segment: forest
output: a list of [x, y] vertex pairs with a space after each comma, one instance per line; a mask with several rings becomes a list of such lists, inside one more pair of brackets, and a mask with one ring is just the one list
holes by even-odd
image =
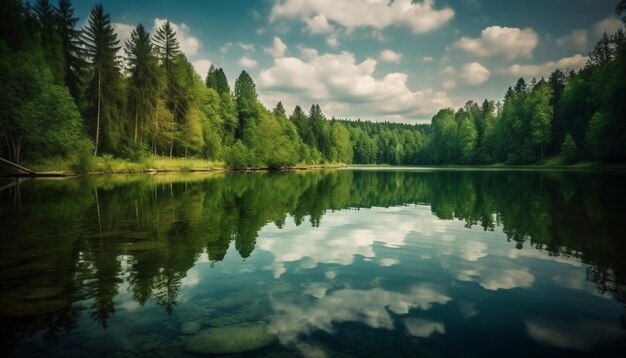
[[[131, 161], [142, 161], [152, 157], [196, 158], [222, 162], [229, 168], [288, 168], [300, 164], [340, 163], [409, 165], [442, 164], [482, 165], [500, 163], [515, 165], [543, 163], [554, 156], [566, 164], [584, 161], [626, 163], [626, 40], [623, 31], [603, 35], [590, 53], [587, 65], [577, 72], [557, 69], [546, 79], [519, 80], [506, 90], [502, 101], [469, 101], [460, 109], [443, 108], [433, 117], [431, 124], [420, 125], [327, 118], [318, 104], [311, 105], [308, 111], [297, 105], [289, 114], [280, 101], [270, 110], [260, 102], [254, 80], [243, 70], [231, 87], [223, 70], [213, 64], [203, 80], [180, 49], [176, 33], [168, 21], [152, 34], [139, 23], [126, 43], [121, 43], [103, 6], [99, 3], [92, 8], [86, 26], [80, 29], [70, 0], [59, 0], [56, 6], [45, 0], [38, 0], [32, 5], [16, 0], [0, 0], [0, 156], [17, 163], [59, 158], [71, 160], [76, 171], [88, 171], [97, 156], [121, 158]], [[623, 0], [615, 11], [622, 16], [626, 8]]]

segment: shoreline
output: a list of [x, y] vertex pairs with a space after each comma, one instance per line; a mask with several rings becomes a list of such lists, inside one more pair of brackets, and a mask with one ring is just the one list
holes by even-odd
[[567, 165], [561, 163], [549, 162], [541, 164], [519, 165], [508, 165], [500, 163], [487, 165], [400, 165], [378, 164], [354, 164], [348, 165], [341, 163], [317, 164], [299, 164], [292, 167], [277, 168], [261, 167], [250, 167], [243, 169], [228, 168], [223, 162], [219, 162], [197, 159], [156, 157], [147, 160], [143, 162], [134, 162], [121, 159], [97, 157], [91, 165], [92, 169], [83, 172], [74, 170], [70, 160], [58, 158], [53, 158], [47, 161], [24, 164], [36, 173], [0, 173], [0, 178], [56, 178], [101, 175], [122, 174], [146, 174], [150, 175], [164, 173], [195, 173], [234, 172], [258, 172], [262, 171], [275, 172], [317, 170], [331, 169], [350, 170], [389, 170], [442, 171], [581, 171], [626, 171], [626, 164], [606, 164], [598, 162], [583, 162]]

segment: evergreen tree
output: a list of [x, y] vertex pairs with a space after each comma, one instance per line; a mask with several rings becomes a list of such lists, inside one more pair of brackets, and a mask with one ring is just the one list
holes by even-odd
[[145, 31], [144, 25], [140, 24], [131, 32], [130, 38], [126, 43], [125, 50], [128, 67], [130, 91], [129, 103], [134, 121], [133, 142], [137, 143], [138, 137], [144, 133], [143, 128], [150, 119], [155, 108], [159, 92], [159, 70], [156, 56], [154, 55], [149, 33]]
[[85, 68], [85, 63], [80, 35], [80, 31], [75, 28], [79, 18], [74, 16], [74, 11], [70, 0], [59, 0], [58, 11], [59, 31], [62, 43], [63, 51], [63, 56], [65, 67], [65, 83], [74, 99], [78, 103], [80, 94], [81, 84], [81, 80], [84, 74]]
[[164, 66], [167, 74], [170, 75], [172, 63], [177, 55], [181, 53], [179, 43], [176, 37], [176, 33], [171, 25], [169, 21], [168, 21], [157, 29], [156, 33], [153, 38], [154, 45], [159, 59]]
[[251, 78], [244, 69], [235, 82], [235, 101], [238, 113], [239, 122], [238, 126], [237, 137], [239, 139], [243, 138], [245, 127], [249, 122], [258, 119], [259, 115], [258, 109], [259, 105], [258, 100], [258, 96], [256, 90], [256, 86]]
[[117, 60], [117, 52], [120, 48], [118, 39], [112, 27], [109, 14], [105, 14], [102, 4], [97, 4], [92, 9], [89, 17], [88, 24], [83, 33], [83, 37], [87, 59], [90, 68], [90, 86], [89, 91], [90, 111], [95, 120], [95, 125], [92, 130], [95, 138], [95, 152], [96, 156], [100, 145], [100, 134], [102, 130], [106, 142], [105, 148], [111, 150], [115, 148], [121, 138], [120, 99], [120, 75]]
[[50, 4], [48, 0], [37, 0], [33, 9], [39, 21], [40, 29], [41, 46], [44, 51], [45, 58], [52, 72], [54, 79], [57, 84], [64, 84], [65, 80], [65, 67], [62, 44], [58, 29], [59, 22], [57, 16], [57, 10]]

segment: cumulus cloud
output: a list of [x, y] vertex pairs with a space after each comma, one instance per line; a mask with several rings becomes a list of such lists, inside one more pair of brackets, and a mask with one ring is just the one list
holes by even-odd
[[[294, 302], [276, 301], [272, 302], [274, 315], [270, 319], [269, 331], [277, 335], [282, 344], [300, 346], [302, 336], [310, 334], [315, 330], [322, 330], [328, 332], [333, 332], [335, 323], [350, 322], [358, 322], [373, 328], [390, 330], [394, 329], [394, 321], [391, 313], [398, 315], [406, 315], [412, 307], [427, 311], [435, 304], [445, 304], [452, 299], [429, 285], [419, 285], [411, 288], [408, 293], [389, 291], [379, 288], [374, 288], [369, 290], [351, 289], [341, 289], [320, 295], [319, 299], [313, 301], [307, 300], [298, 300]], [[427, 336], [435, 332], [444, 333], [445, 329], [442, 323], [433, 321], [415, 319], [405, 322], [410, 333], [419, 336]]]
[[371, 27], [375, 29], [383, 29], [392, 25], [403, 25], [408, 27], [415, 33], [423, 33], [432, 31], [448, 23], [454, 16], [454, 11], [448, 7], [437, 9], [434, 0], [425, 0], [417, 3], [410, 0], [396, 0], [392, 2], [384, 0], [345, 0], [341, 1], [327, 0], [283, 0], [275, 3], [271, 11], [270, 22], [282, 18], [299, 18], [308, 23], [321, 14], [327, 22], [328, 20], [350, 29], [360, 27]]
[[463, 66], [461, 76], [465, 81], [471, 85], [479, 85], [487, 81], [490, 75], [490, 71], [479, 63], [477, 62], [473, 62], [467, 64]]
[[122, 52], [123, 50], [124, 45], [125, 46], [127, 40], [130, 39], [131, 32], [135, 29], [135, 26], [129, 25], [130, 24], [118, 23], [113, 23], [111, 24], [120, 42], [119, 43], [122, 47]]
[[478, 56], [483, 57], [497, 55], [510, 59], [517, 57], [532, 57], [533, 50], [535, 49], [539, 41], [538, 35], [533, 29], [529, 28], [524, 29], [496, 26], [493, 26], [483, 29], [479, 38], [463, 37], [454, 43], [452, 47], [457, 48]]
[[207, 59], [201, 59], [199, 60], [193, 61], [192, 64], [199, 75], [204, 78], [208, 72], [209, 69], [212, 63], [213, 62]]
[[245, 68], [252, 68], [256, 67], [257, 63], [257, 61], [246, 56], [243, 56], [238, 62], [239, 65]]
[[526, 65], [514, 64], [502, 72], [517, 77], [534, 77], [547, 76], [556, 69], [567, 70], [577, 70], [585, 66], [589, 57], [578, 54], [571, 57], [563, 58], [557, 61], [550, 61], [539, 64], [532, 64]]
[[287, 49], [287, 47], [283, 41], [278, 37], [274, 37], [273, 44], [272, 42], [272, 47], [264, 49], [266, 53], [270, 54], [272, 57], [276, 58], [280, 58], [285, 56], [285, 53]]
[[[180, 49], [185, 55], [190, 56], [195, 55], [201, 46], [200, 40], [196, 37], [191, 35], [191, 31], [189, 27], [184, 23], [177, 24], [170, 21], [170, 25], [175, 32], [179, 43]], [[166, 19], [154, 18], [154, 26], [151, 32], [155, 33], [157, 29], [164, 25], [168, 20]]]
[[358, 63], [353, 54], [348, 52], [319, 54], [315, 49], [302, 49], [302, 58], [288, 57], [275, 59], [274, 66], [259, 73], [258, 86], [266, 91], [277, 91], [297, 94], [304, 102], [336, 102], [352, 104], [359, 104], [371, 114], [396, 115], [430, 115], [441, 108], [453, 105], [445, 92], [438, 92], [431, 89], [412, 90], [407, 87], [408, 74], [396, 72], [374, 78], [374, 72], [378, 61], [369, 58]]
[[567, 35], [556, 39], [555, 42], [557, 46], [575, 49], [586, 49], [587, 45], [589, 32], [586, 30], [573, 30]]
[[327, 37], [326, 41], [327, 45], [334, 48], [338, 47], [340, 43], [336, 35], [334, 34], [328, 37]]
[[399, 63], [402, 58], [402, 54], [398, 52], [394, 52], [393, 50], [385, 49], [380, 54], [380, 60], [384, 62], [395, 63]]
[[330, 25], [327, 19], [324, 15], [318, 15], [309, 19], [305, 19], [307, 26], [308, 31], [312, 34], [321, 34], [330, 33], [334, 31], [334, 26]]
[[445, 90], [451, 90], [455, 88], [456, 88], [457, 85], [455, 81], [451, 80], [445, 80], [447, 81], [443, 81], [442, 86]]
[[422, 62], [425, 63], [429, 63], [433, 62], [433, 57], [429, 56], [423, 56], [422, 58]]
[[599, 22], [594, 25], [593, 30], [597, 36], [601, 36], [605, 32], [609, 35], [613, 34], [620, 29], [624, 30], [625, 28], [624, 23], [616, 16], [611, 16]]

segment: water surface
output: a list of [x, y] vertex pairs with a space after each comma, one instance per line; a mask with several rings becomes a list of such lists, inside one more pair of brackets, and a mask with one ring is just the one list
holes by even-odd
[[238, 356], [320, 356], [335, 357], [366, 356], [483, 357], [519, 356], [621, 356], [625, 351], [626, 305], [626, 243], [623, 232], [626, 215], [626, 176], [622, 173], [588, 172], [493, 172], [389, 170], [343, 170], [294, 173], [245, 173], [102, 176], [56, 180], [0, 180], [0, 354], [14, 356], [197, 356], [186, 347], [195, 330], [261, 325], [278, 339], [267, 346]]

